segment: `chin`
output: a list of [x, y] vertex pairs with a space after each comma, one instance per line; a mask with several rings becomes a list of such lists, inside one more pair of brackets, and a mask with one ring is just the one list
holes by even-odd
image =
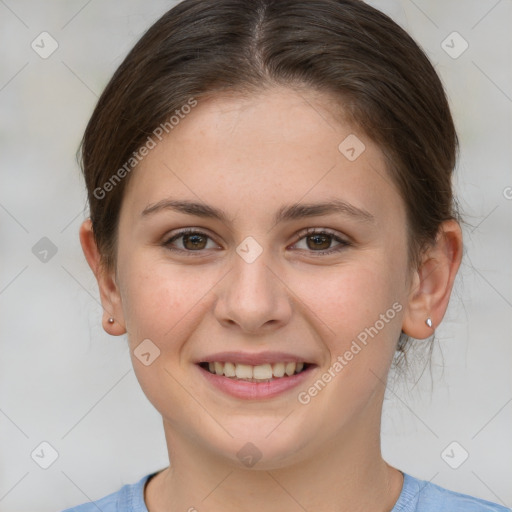
[[285, 429], [283, 424], [279, 425], [281, 420], [262, 418], [260, 422], [256, 417], [250, 419], [251, 424], [250, 428], [244, 428], [243, 424], [235, 425], [231, 424], [227, 429], [233, 437], [223, 435], [215, 440], [211, 438], [206, 441], [216, 455], [228, 459], [230, 465], [234, 465], [237, 469], [258, 470], [277, 470], [294, 464], [307, 457], [300, 449], [311, 444], [312, 440], [306, 434], [303, 428], [294, 428], [290, 425]]

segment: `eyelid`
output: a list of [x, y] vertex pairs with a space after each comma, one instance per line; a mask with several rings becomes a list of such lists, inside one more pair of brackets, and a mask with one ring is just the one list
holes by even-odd
[[[350, 241], [340, 235], [335, 231], [328, 228], [308, 227], [295, 234], [295, 242], [293, 242], [292, 247], [305, 238], [317, 234], [330, 236], [334, 240], [338, 242], [337, 246], [324, 250], [310, 250], [298, 249], [301, 251], [305, 251], [310, 254], [319, 255], [334, 253], [348, 246], [352, 245]], [[221, 245], [216, 241], [214, 236], [209, 233], [207, 229], [201, 228], [188, 227], [181, 229], [174, 233], [164, 237], [163, 245], [172, 251], [190, 254], [199, 256], [207, 250], [205, 249], [195, 250], [189, 250], [173, 247], [171, 243], [183, 236], [189, 234], [195, 234], [204, 236], [212, 241], [219, 246]]]
[[214, 236], [209, 233], [206, 229], [202, 228], [186, 227], [188, 228], [183, 228], [173, 233], [169, 234], [164, 237], [163, 245], [169, 250], [176, 252], [191, 254], [198, 256], [205, 252], [205, 249], [195, 251], [178, 248], [171, 245], [171, 243], [183, 236], [189, 234], [195, 234], [203, 236], [213, 241], [216, 245], [220, 246], [220, 244], [216, 241]]
[[295, 236], [300, 237], [298, 238], [303, 237], [307, 235], [318, 234], [322, 234], [320, 233], [331, 235], [334, 237], [338, 237], [340, 238], [343, 236], [338, 232], [330, 228], [316, 227], [309, 227], [303, 229], [298, 232], [297, 232]]
[[[339, 245], [325, 250], [306, 250], [307, 253], [319, 256], [324, 254], [335, 253], [340, 250], [344, 248], [352, 245], [351, 241], [346, 237], [341, 236], [338, 232], [328, 228], [312, 228], [310, 227], [300, 231], [295, 235], [296, 240], [291, 246], [295, 245], [307, 236], [311, 236], [317, 234], [322, 234], [330, 236], [336, 241], [339, 242]], [[298, 250], [305, 251], [300, 249]]]

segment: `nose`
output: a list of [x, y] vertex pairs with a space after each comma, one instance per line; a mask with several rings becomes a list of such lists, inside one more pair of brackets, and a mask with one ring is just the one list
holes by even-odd
[[218, 298], [215, 305], [214, 313], [218, 321], [225, 327], [238, 328], [245, 333], [257, 334], [281, 328], [289, 322], [292, 312], [291, 298], [284, 283], [277, 276], [277, 272], [273, 271], [263, 255], [250, 264], [235, 255], [234, 267], [222, 282], [222, 286], [217, 292]]

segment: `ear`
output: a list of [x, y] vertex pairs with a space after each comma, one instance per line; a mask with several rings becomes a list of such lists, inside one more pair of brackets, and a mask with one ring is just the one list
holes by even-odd
[[[99, 288], [101, 301], [104, 311], [102, 320], [102, 324], [105, 331], [112, 335], [123, 335], [126, 331], [123, 312], [121, 298], [115, 277], [115, 272], [107, 270], [102, 261], [94, 236], [91, 219], [87, 219], [82, 223], [79, 233], [81, 245], [86, 259], [96, 278]], [[109, 318], [113, 318], [115, 322], [109, 323]]]
[[[460, 225], [454, 220], [448, 220], [441, 224], [434, 244], [426, 250], [422, 258], [418, 269], [414, 272], [407, 306], [403, 319], [402, 329], [405, 334], [417, 339], [424, 339], [430, 337], [445, 315], [455, 278], [461, 262], [463, 245]], [[432, 320], [432, 328], [426, 324], [427, 317]]]

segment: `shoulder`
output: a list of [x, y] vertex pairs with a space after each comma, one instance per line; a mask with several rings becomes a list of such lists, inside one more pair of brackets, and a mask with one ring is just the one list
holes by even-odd
[[117, 491], [93, 502], [90, 501], [62, 511], [63, 512], [98, 512], [99, 509], [102, 512], [148, 512], [144, 500], [144, 486], [148, 479], [152, 477], [155, 473], [144, 476], [137, 483], [130, 484], [126, 484]]
[[392, 512], [510, 512], [512, 510], [501, 505], [460, 493], [448, 490], [430, 482], [417, 479], [409, 475], [405, 474], [402, 492]]
[[61, 512], [97, 512], [99, 509], [103, 512], [119, 512], [118, 503], [120, 494], [122, 494], [124, 487], [120, 490], [93, 502], [83, 503], [74, 507], [67, 509]]

